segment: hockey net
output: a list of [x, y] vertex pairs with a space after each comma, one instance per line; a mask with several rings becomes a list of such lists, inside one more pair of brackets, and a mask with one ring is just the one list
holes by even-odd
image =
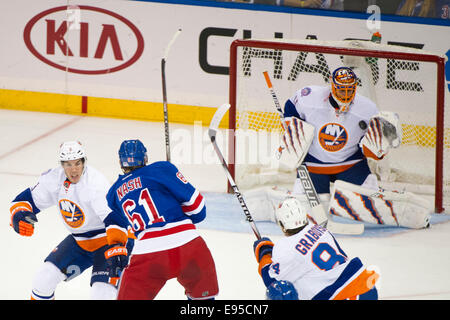
[[336, 42], [312, 40], [294, 41], [277, 39], [273, 40], [235, 40], [230, 47], [230, 103], [229, 126], [231, 134], [229, 140], [229, 167], [238, 185], [244, 190], [267, 185], [280, 185], [292, 187], [295, 177], [295, 172], [284, 170], [274, 156], [279, 143], [279, 136], [282, 131], [279, 115], [276, 111], [272, 97], [265, 83], [263, 72], [268, 71], [281, 106], [299, 89], [309, 85], [328, 85], [330, 75], [338, 66], [350, 66], [358, 76], [358, 92], [372, 99], [381, 110], [399, 113], [403, 137], [401, 147], [392, 150], [384, 160], [370, 163], [372, 172], [376, 174], [382, 187], [391, 190], [405, 190], [427, 196], [434, 201], [436, 212], [450, 211], [450, 117], [448, 109], [448, 93], [445, 87], [445, 57], [416, 49], [357, 40]]

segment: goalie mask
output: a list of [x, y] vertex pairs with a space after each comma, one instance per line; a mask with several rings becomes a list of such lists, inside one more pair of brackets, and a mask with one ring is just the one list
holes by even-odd
[[125, 168], [141, 167], [146, 165], [147, 161], [147, 151], [145, 147], [141, 141], [136, 139], [137, 140], [126, 140], [121, 143], [118, 154], [119, 154], [120, 167]]
[[288, 230], [296, 229], [304, 226], [308, 224], [308, 220], [306, 211], [303, 207], [299, 200], [293, 197], [287, 197], [281, 204], [277, 209], [275, 213], [276, 219], [283, 231]]
[[331, 92], [332, 96], [338, 105], [339, 107], [339, 112], [347, 112], [354, 98], [356, 93], [357, 79], [355, 74], [350, 68], [346, 67], [340, 67], [335, 70], [332, 75], [330, 79], [331, 85]]

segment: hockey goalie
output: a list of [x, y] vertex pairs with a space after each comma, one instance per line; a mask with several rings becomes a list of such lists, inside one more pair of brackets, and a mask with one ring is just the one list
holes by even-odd
[[[331, 86], [310, 86], [300, 89], [285, 103], [284, 120], [287, 125], [281, 139], [280, 163], [294, 170], [304, 163], [307, 168], [307, 174], [328, 215], [339, 216], [362, 222], [419, 229], [428, 227], [432, 206], [427, 200], [409, 192], [386, 191], [378, 187], [377, 176], [370, 171], [367, 159], [382, 160], [391, 149], [400, 147], [402, 135], [398, 115], [392, 112], [379, 111], [375, 103], [356, 92], [357, 77], [351, 68], [341, 67], [335, 70], [330, 79]], [[255, 220], [274, 220], [274, 210], [287, 195], [296, 196], [310, 213], [313, 220], [318, 218], [305, 191], [305, 182], [298, 175], [291, 192], [278, 188], [261, 188], [244, 193], [250, 210], [255, 213]]]

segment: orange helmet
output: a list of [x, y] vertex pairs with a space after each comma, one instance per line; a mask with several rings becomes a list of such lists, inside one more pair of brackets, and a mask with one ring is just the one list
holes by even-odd
[[331, 77], [331, 92], [334, 99], [339, 106], [339, 112], [347, 112], [349, 107], [355, 96], [357, 83], [357, 78], [353, 70], [347, 67], [338, 67], [333, 73]]

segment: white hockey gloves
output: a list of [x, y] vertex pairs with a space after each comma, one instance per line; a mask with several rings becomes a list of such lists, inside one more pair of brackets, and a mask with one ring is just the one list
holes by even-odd
[[401, 143], [401, 139], [402, 133], [400, 124], [398, 114], [391, 112], [383, 111], [371, 118], [368, 130], [360, 143], [363, 152], [366, 157], [378, 160], [382, 159], [388, 152], [392, 148], [397, 148]]
[[285, 121], [287, 129], [282, 136], [279, 151], [281, 153], [280, 160], [281, 162], [294, 170], [300, 166], [304, 159], [312, 142], [314, 135], [314, 126], [296, 117], [287, 117]]

